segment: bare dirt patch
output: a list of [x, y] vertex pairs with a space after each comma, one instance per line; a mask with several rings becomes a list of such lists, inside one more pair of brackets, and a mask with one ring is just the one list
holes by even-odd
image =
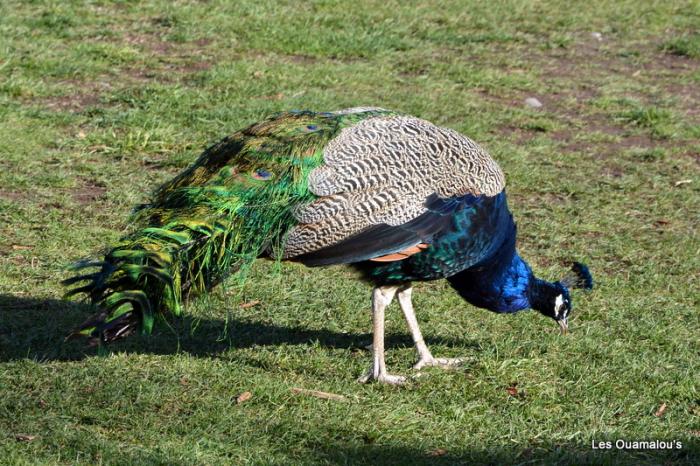
[[300, 54], [293, 54], [284, 56], [291, 62], [297, 64], [314, 64], [318, 62], [317, 58], [312, 56]]
[[71, 190], [71, 196], [74, 201], [79, 204], [82, 205], [90, 204], [102, 198], [107, 190], [105, 186], [98, 182], [90, 181], [86, 181], [84, 185], [80, 187]]
[[649, 62], [650, 69], [659, 70], [667, 70], [675, 72], [682, 71], [691, 71], [696, 70], [699, 65], [700, 65], [699, 60], [684, 56], [672, 54], [673, 53], [659, 51], [655, 51], [654, 56], [654, 60]]
[[167, 63], [157, 67], [139, 68], [127, 68], [123, 70], [124, 75], [128, 77], [130, 81], [137, 83], [147, 83], [151, 82], [170, 83], [176, 82], [180, 78], [185, 78], [190, 75], [208, 70], [212, 67], [212, 63], [207, 61], [198, 61], [200, 62]]
[[696, 85], [684, 83], [668, 83], [664, 85], [664, 89], [668, 96], [676, 100], [678, 106], [690, 119], [696, 123], [700, 123], [700, 85]]
[[91, 107], [99, 106], [100, 102], [99, 94], [95, 93], [78, 93], [76, 94], [44, 98], [41, 101], [44, 106], [51, 110], [75, 112], [79, 112]]
[[209, 39], [204, 38], [193, 41], [185, 42], [171, 42], [163, 39], [161, 35], [157, 34], [135, 33], [131, 33], [123, 36], [120, 42], [133, 46], [135, 46], [150, 55], [165, 58], [185, 58], [199, 54], [204, 55], [207, 47], [213, 42]]
[[605, 177], [610, 178], [620, 178], [626, 173], [622, 167], [616, 165], [614, 166], [603, 166], [600, 170], [600, 174]]
[[142, 34], [132, 33], [124, 36], [122, 41], [126, 44], [134, 46], [155, 55], [169, 55], [173, 48], [173, 44], [163, 40], [162, 40], [160, 36], [152, 34]]
[[189, 61], [191, 62], [179, 63], [172, 63], [165, 66], [166, 70], [170, 72], [175, 72], [183, 75], [187, 75], [205, 71], [209, 70], [212, 66], [212, 63], [208, 61]]
[[151, 69], [137, 68], [126, 68], [123, 73], [133, 81], [140, 82], [147, 82], [155, 80], [166, 82], [172, 81], [168, 76], [159, 75]]
[[510, 125], [506, 125], [508, 126], [503, 126], [496, 129], [495, 133], [503, 136], [507, 139], [519, 145], [524, 145], [531, 141], [540, 134], [542, 134], [541, 132], [532, 130], [528, 130], [518, 127]]
[[133, 34], [125, 36], [124, 41], [129, 44], [136, 45], [150, 56], [158, 58], [158, 65], [154, 65], [128, 68], [123, 72], [133, 80], [139, 82], [155, 81], [162, 82], [174, 82], [178, 76], [185, 76], [209, 70], [212, 66], [211, 60], [206, 51], [207, 46], [211, 43], [211, 39], [200, 39], [191, 42], [177, 43], [167, 42], [157, 35], [149, 34]]
[[40, 97], [33, 100], [33, 102], [46, 108], [54, 111], [78, 113], [92, 107], [100, 107], [104, 106], [101, 97], [104, 93], [112, 89], [109, 78], [103, 77], [99, 80], [82, 81], [78, 80], [63, 80], [59, 82], [62, 88], [75, 90], [75, 92], [60, 96]]
[[24, 201], [29, 199], [29, 194], [24, 192], [16, 191], [12, 191], [0, 189], [0, 199], [6, 200], [14, 202], [19, 202]]

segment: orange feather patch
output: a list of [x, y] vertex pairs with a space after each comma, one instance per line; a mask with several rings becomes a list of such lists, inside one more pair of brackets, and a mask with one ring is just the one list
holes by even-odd
[[408, 248], [399, 252], [370, 259], [371, 261], [382, 262], [389, 262], [403, 260], [426, 249], [429, 245], [425, 243], [421, 243], [414, 246]]

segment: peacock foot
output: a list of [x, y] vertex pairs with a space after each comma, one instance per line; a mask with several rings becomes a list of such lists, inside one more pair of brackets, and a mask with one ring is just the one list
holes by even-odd
[[460, 365], [465, 362], [465, 358], [438, 358], [431, 357], [427, 358], [421, 358], [413, 367], [416, 371], [424, 367], [432, 367], [453, 368]]
[[395, 375], [384, 373], [375, 373], [372, 367], [371, 369], [364, 375], [357, 379], [359, 383], [368, 383], [372, 381], [376, 381], [382, 383], [392, 385], [402, 385], [406, 383], [407, 379], [405, 376]]

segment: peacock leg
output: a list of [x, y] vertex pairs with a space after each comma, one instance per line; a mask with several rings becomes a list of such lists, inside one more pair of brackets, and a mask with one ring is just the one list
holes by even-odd
[[464, 359], [456, 358], [434, 358], [428, 347], [425, 343], [417, 321], [412, 303], [412, 287], [409, 285], [398, 290], [397, 297], [401, 308], [408, 326], [411, 332], [416, 349], [418, 353], [418, 362], [413, 366], [415, 370], [428, 366], [452, 367], [462, 363]]
[[384, 350], [384, 336], [385, 310], [391, 302], [399, 287], [397, 286], [374, 287], [372, 296], [373, 318], [373, 342], [372, 346], [373, 360], [372, 364], [368, 372], [357, 380], [361, 383], [365, 383], [374, 380], [384, 383], [398, 385], [404, 383], [406, 378], [402, 376], [388, 374], [386, 370]]

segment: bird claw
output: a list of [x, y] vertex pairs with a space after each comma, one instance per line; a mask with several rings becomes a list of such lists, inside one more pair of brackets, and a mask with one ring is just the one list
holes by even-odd
[[465, 362], [465, 358], [435, 358], [432, 357], [428, 358], [421, 358], [413, 367], [416, 371], [424, 367], [432, 367], [453, 368], [462, 364]]
[[375, 374], [372, 368], [366, 374], [357, 379], [359, 383], [368, 383], [372, 381], [376, 381], [382, 383], [392, 385], [402, 385], [407, 382], [407, 378], [404, 376], [388, 374]]

